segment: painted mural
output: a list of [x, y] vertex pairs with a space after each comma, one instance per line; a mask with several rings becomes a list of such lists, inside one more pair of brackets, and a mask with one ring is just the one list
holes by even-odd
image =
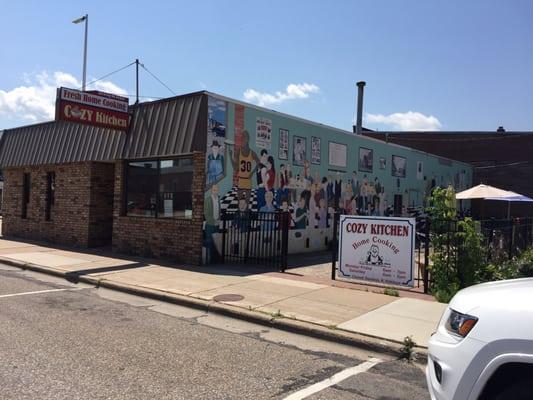
[[326, 247], [332, 232], [333, 212], [339, 209], [343, 214], [386, 216], [394, 214], [406, 214], [409, 207], [422, 207], [434, 187], [452, 185], [457, 191], [466, 189], [471, 181], [472, 171], [470, 166], [399, 146], [388, 144], [271, 111], [230, 102], [209, 95], [206, 168], [205, 233], [206, 259], [210, 261], [220, 248], [220, 217], [224, 209], [229, 212], [250, 210], [261, 212], [287, 210], [291, 213], [289, 247], [289, 253], [321, 250]]

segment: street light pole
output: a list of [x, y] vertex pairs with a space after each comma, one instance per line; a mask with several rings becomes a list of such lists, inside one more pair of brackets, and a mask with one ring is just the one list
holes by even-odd
[[82, 22], [85, 22], [85, 27], [84, 46], [83, 67], [82, 89], [82, 91], [85, 91], [86, 87], [86, 78], [87, 56], [87, 52], [88, 30], [88, 14], [85, 14], [85, 16], [79, 18], [71, 22], [75, 23], [73, 24], [78, 24]]

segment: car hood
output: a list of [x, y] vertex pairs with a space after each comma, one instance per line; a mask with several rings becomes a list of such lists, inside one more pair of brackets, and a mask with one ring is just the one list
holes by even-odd
[[484, 283], [469, 287], [458, 292], [450, 302], [449, 307], [461, 313], [470, 313], [478, 307], [489, 307], [495, 309], [511, 309], [517, 312], [521, 307], [530, 311], [533, 301], [533, 278], [524, 278], [520, 279], [506, 280]]

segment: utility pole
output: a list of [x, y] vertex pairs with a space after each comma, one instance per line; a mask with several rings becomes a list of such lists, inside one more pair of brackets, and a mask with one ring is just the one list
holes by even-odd
[[136, 68], [136, 104], [140, 103], [139, 102], [139, 60], [137, 59], [135, 60]]
[[82, 89], [82, 91], [85, 91], [86, 87], [86, 79], [87, 57], [87, 51], [88, 29], [88, 14], [85, 14], [85, 16], [79, 18], [71, 22], [77, 24], [78, 24], [82, 22], [85, 22], [85, 27], [84, 46], [83, 67]]

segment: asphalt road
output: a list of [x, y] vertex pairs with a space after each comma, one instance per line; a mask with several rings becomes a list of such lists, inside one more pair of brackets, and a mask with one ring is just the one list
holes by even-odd
[[309, 389], [313, 385], [358, 366], [363, 369], [374, 358], [376, 365], [329, 386], [324, 384], [302, 399], [428, 399], [422, 367], [377, 354], [372, 354], [349, 346], [334, 344], [199, 311], [80, 284], [74, 285], [61, 279], [0, 265], [0, 399], [283, 399]]

